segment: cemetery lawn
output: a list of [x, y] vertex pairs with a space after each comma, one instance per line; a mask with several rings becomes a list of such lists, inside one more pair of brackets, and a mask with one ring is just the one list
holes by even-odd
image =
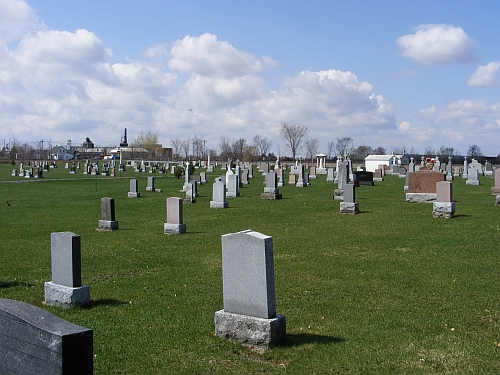
[[[73, 176], [61, 165], [38, 179], [11, 178], [12, 165], [0, 165], [0, 297], [23, 301], [42, 308], [66, 320], [93, 330], [95, 374], [384, 374], [500, 374], [500, 208], [490, 194], [494, 179], [481, 177], [481, 186], [467, 186], [461, 177], [453, 180], [453, 197], [456, 204], [456, 215], [452, 220], [432, 218], [432, 204], [406, 203], [403, 191], [404, 179], [390, 176], [370, 187], [355, 188], [360, 214], [352, 216], [339, 214], [339, 201], [332, 200], [334, 185], [321, 175], [306, 188], [281, 187], [282, 200], [273, 201], [261, 200], [264, 179], [254, 167], [255, 178], [240, 190], [241, 197], [228, 199], [229, 209], [209, 209], [213, 180], [221, 171], [207, 175], [209, 183], [199, 186], [195, 204], [184, 204], [184, 221], [188, 227], [186, 235], [164, 236], [165, 198], [172, 196], [185, 197], [179, 191], [184, 183], [170, 175], [156, 175], [155, 187], [164, 190], [160, 193], [145, 191], [148, 173], [136, 173], [130, 168], [119, 177], [84, 176], [81, 169]], [[277, 312], [287, 317], [287, 338], [281, 345], [263, 354], [214, 336], [214, 313], [222, 308], [221, 235], [251, 229], [273, 237]], [[50, 232], [71, 231], [81, 236], [83, 284], [90, 286], [91, 304], [85, 308], [62, 309], [44, 305], [44, 283], [51, 280], [50, 257]], [[114, 197], [119, 230], [112, 232], [97, 232], [101, 197]], [[140, 198], [127, 198], [130, 177], [139, 179]]]

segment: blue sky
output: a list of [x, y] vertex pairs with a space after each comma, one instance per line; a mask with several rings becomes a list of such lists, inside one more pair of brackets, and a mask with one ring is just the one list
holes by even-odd
[[53, 144], [80, 143], [88, 136], [98, 145], [117, 145], [126, 126], [131, 142], [141, 131], [158, 133], [160, 142], [168, 148], [172, 138], [186, 139], [195, 135], [206, 140], [208, 148], [217, 149], [221, 135], [232, 139], [245, 138], [249, 144], [253, 136], [259, 134], [272, 140], [274, 152], [288, 153], [278, 134], [282, 120], [309, 127], [309, 137], [320, 139], [319, 151], [325, 151], [328, 142], [347, 136], [353, 137], [354, 145], [384, 146], [388, 152], [398, 147], [421, 152], [446, 146], [466, 154], [469, 145], [477, 144], [485, 155], [496, 156], [500, 151], [500, 32], [497, 20], [500, 4], [496, 1], [251, 1], [124, 1], [0, 0], [0, 100], [0, 142], [14, 138], [22, 143], [49, 139]]

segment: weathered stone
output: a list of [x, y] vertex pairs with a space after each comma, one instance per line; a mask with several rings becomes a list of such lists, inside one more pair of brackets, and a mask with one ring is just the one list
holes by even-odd
[[59, 374], [64, 375], [93, 375], [93, 334], [92, 330], [70, 323], [44, 310], [26, 303], [7, 299], [0, 299], [0, 358], [0, 374], [49, 375]]

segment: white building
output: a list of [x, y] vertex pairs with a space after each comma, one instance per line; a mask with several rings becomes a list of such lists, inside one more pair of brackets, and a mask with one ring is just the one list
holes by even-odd
[[69, 160], [74, 159], [74, 155], [68, 152], [64, 146], [53, 146], [51, 150], [51, 154], [53, 159], [56, 160]]
[[383, 165], [384, 164], [390, 167], [390, 165], [395, 164], [401, 164], [402, 155], [397, 155], [391, 154], [393, 155], [370, 155], [365, 158], [365, 165], [366, 171], [375, 172], [379, 165]]

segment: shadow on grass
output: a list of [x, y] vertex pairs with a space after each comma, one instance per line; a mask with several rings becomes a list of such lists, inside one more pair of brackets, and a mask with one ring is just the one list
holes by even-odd
[[340, 343], [345, 341], [343, 338], [312, 334], [305, 333], [295, 334], [289, 334], [287, 333], [285, 338], [280, 342], [280, 346], [287, 347], [292, 347], [306, 344], [311, 343], [323, 344], [336, 343]]
[[130, 303], [122, 301], [121, 301], [114, 299], [101, 299], [99, 300], [90, 300], [89, 304], [83, 307], [83, 308], [88, 309], [90, 309], [105, 305], [108, 306], [112, 306], [127, 305]]
[[5, 283], [0, 281], [0, 288], [8, 288], [20, 286], [31, 287], [35, 286], [34, 285], [29, 283], [24, 282], [20, 282], [16, 281], [10, 282]]

